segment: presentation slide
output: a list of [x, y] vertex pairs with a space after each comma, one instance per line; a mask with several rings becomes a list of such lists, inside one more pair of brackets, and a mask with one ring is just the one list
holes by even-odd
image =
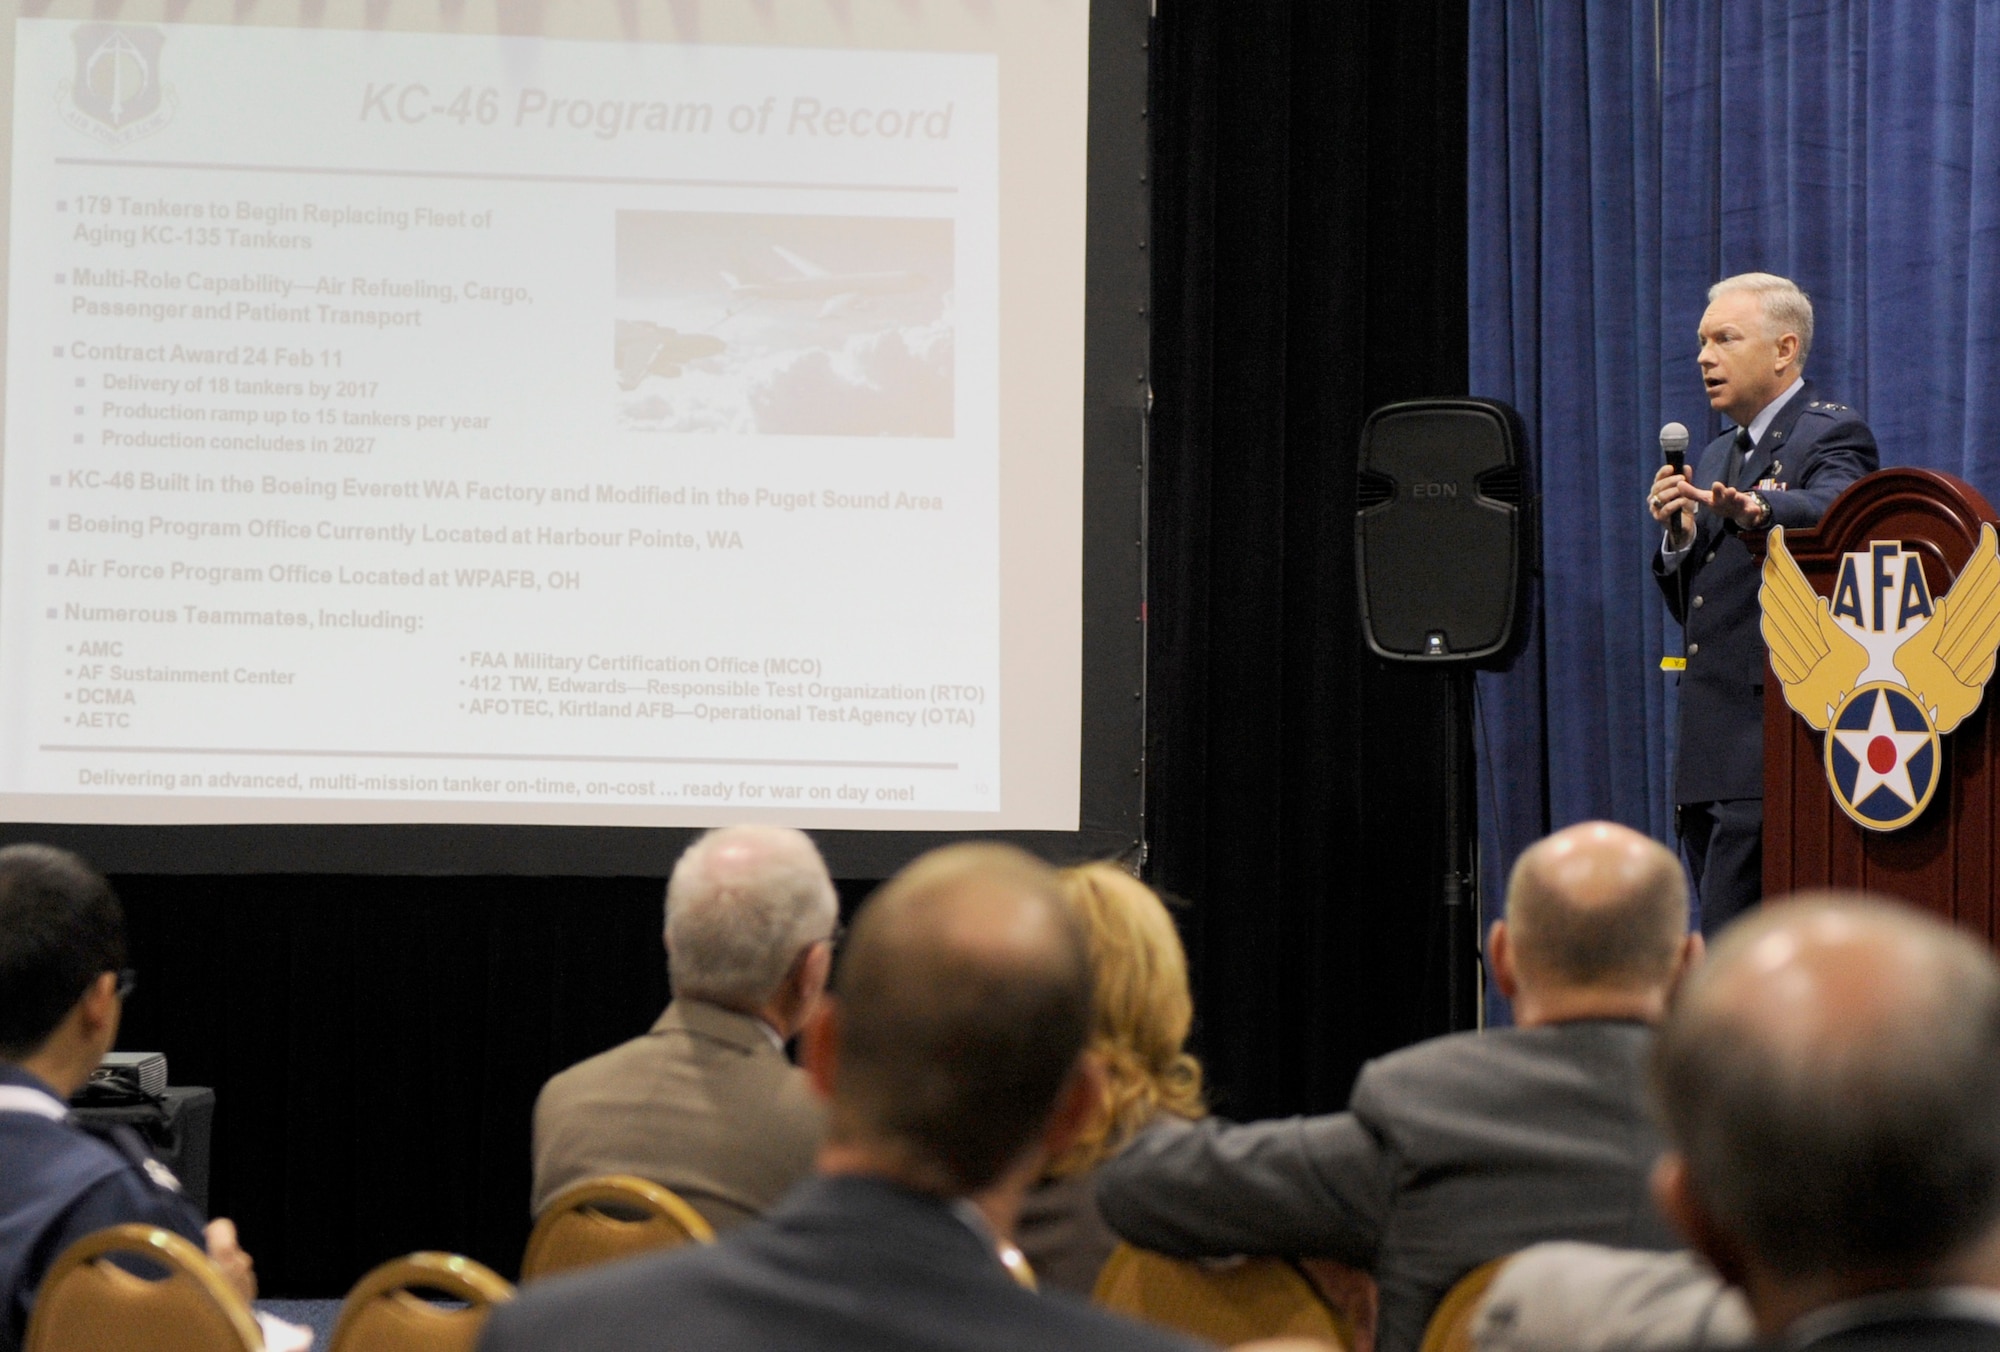
[[179, 3], [12, 11], [0, 553], [0, 817], [84, 823], [419, 822], [676, 825], [764, 819], [861, 830], [1078, 828], [1086, 0], [978, 6], [951, 0], [792, 4]]

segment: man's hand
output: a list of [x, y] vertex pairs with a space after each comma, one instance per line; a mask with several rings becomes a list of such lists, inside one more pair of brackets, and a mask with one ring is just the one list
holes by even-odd
[[257, 1285], [252, 1258], [240, 1247], [236, 1228], [231, 1220], [219, 1218], [209, 1222], [204, 1231], [208, 1255], [229, 1282], [247, 1302], [256, 1300]]
[[1735, 522], [1740, 529], [1755, 529], [1767, 524], [1765, 511], [1755, 493], [1744, 493], [1718, 481], [1710, 492], [1711, 505], [1717, 513]]
[[1694, 526], [1694, 510], [1697, 505], [1707, 505], [1710, 495], [1695, 488], [1683, 474], [1676, 473], [1671, 465], [1661, 464], [1649, 491], [1647, 503], [1650, 514], [1665, 530], [1669, 549], [1683, 550], [1691, 543]]

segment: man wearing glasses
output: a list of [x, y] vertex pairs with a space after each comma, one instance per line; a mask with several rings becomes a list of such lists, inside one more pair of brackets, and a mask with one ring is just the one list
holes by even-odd
[[255, 1297], [254, 1268], [227, 1219], [207, 1223], [130, 1127], [88, 1128], [69, 1116], [67, 1099], [82, 1086], [115, 1043], [123, 1002], [132, 991], [121, 905], [104, 878], [74, 855], [45, 845], [17, 845], [0, 850], [0, 1162], [0, 1296], [0, 1352], [19, 1348], [37, 1287], [64, 1249], [94, 1231], [122, 1223], [150, 1224], [172, 1231], [205, 1248], [247, 1300]]

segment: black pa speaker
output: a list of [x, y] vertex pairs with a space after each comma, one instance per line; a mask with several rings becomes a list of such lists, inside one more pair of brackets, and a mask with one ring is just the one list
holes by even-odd
[[1387, 405], [1370, 416], [1362, 432], [1359, 459], [1356, 541], [1362, 627], [1369, 647], [1379, 657], [1416, 663], [1502, 667], [1511, 662], [1525, 637], [1529, 581], [1538, 556], [1536, 517], [1524, 427], [1515, 409], [1493, 400], [1433, 399]]

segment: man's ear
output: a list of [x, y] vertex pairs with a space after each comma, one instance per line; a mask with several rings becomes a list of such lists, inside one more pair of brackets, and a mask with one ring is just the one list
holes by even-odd
[[1683, 939], [1668, 986], [1667, 1001], [1671, 1005], [1687, 981], [1705, 958], [1706, 950], [1705, 937], [1698, 931], [1691, 931]]
[[1493, 922], [1488, 935], [1488, 961], [1495, 985], [1503, 996], [1511, 1002], [1516, 996], [1519, 986], [1518, 974], [1510, 935], [1504, 918]]
[[1778, 360], [1778, 369], [1795, 366], [1799, 348], [1799, 338], [1797, 334], [1788, 332], [1780, 336], [1776, 343], [1776, 353]]
[[838, 1002], [832, 995], [820, 999], [806, 1021], [800, 1035], [800, 1052], [802, 1065], [817, 1096], [824, 1100], [832, 1099], [836, 1079], [839, 1047], [839, 1025]]
[[1651, 1175], [1651, 1191], [1656, 1207], [1693, 1250], [1705, 1258], [1726, 1282], [1739, 1287], [1744, 1283], [1743, 1255], [1738, 1245], [1718, 1226], [1694, 1190], [1685, 1157], [1671, 1150], [1658, 1160]]
[[119, 1002], [117, 996], [118, 974], [107, 971], [98, 975], [86, 989], [77, 1006], [81, 1031], [93, 1039], [102, 1036], [109, 1030], [110, 1040], [114, 1040], [119, 1014]]
[[826, 990], [832, 967], [833, 950], [831, 943], [822, 941], [809, 945], [799, 963], [797, 977], [802, 1016], [809, 1013]]
[[1079, 1055], [1061, 1091], [1043, 1134], [1043, 1150], [1045, 1159], [1056, 1159], [1069, 1149], [1102, 1109], [1107, 1080], [1103, 1062], [1094, 1052], [1086, 1050]]

